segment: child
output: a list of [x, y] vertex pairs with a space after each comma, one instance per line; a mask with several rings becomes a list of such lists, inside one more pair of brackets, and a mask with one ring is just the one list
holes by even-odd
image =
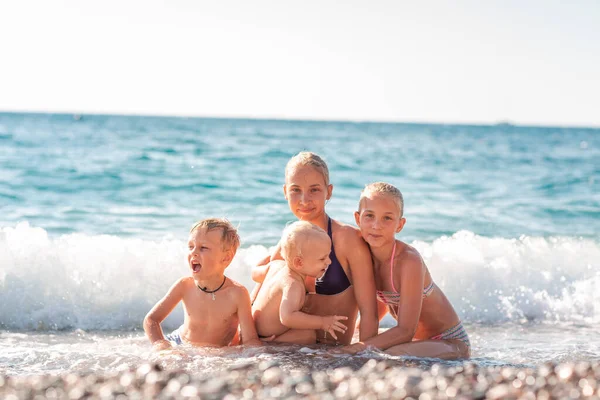
[[[180, 279], [171, 287], [167, 293], [152, 309], [144, 319], [144, 331], [157, 351], [171, 348], [171, 341], [176, 344], [187, 343], [197, 346], [228, 346], [236, 334], [239, 325], [241, 329], [241, 339], [245, 345], [260, 345], [252, 317], [249, 294], [244, 286], [224, 276], [224, 271], [231, 262], [240, 243], [236, 229], [225, 219], [210, 218], [200, 221], [193, 226], [189, 234], [187, 262], [192, 275]], [[160, 324], [181, 300], [183, 303], [185, 316], [183, 325], [165, 339]]]
[[345, 347], [343, 351], [355, 353], [364, 349], [368, 346], [373, 346], [393, 355], [402, 355], [449, 359], [466, 358], [470, 357], [470, 342], [464, 327], [452, 306], [440, 288], [436, 286], [426, 266], [417, 250], [401, 241], [395, 239], [395, 234], [402, 230], [406, 221], [403, 215], [403, 200], [401, 192], [395, 187], [386, 183], [378, 182], [367, 185], [361, 194], [359, 209], [355, 214], [356, 222], [364, 239], [369, 245], [374, 262], [374, 267], [380, 318], [389, 310], [393, 317], [398, 321], [397, 325], [383, 333], [364, 341]]
[[310, 315], [301, 311], [304, 305], [305, 297], [305, 280], [308, 275], [315, 278], [324, 275], [331, 262], [329, 258], [331, 242], [326, 232], [317, 226], [305, 221], [298, 221], [286, 228], [280, 242], [281, 249], [284, 262], [278, 261], [273, 261], [252, 309], [259, 337], [275, 337], [272, 341], [277, 342], [304, 344], [316, 344], [316, 330], [321, 329], [330, 334], [333, 338], [337, 339], [336, 331], [343, 333], [347, 330], [341, 320], [346, 320], [347, 316], [324, 316]]
[[[316, 280], [309, 278], [305, 286], [309, 293], [304, 309], [307, 313], [317, 315], [329, 315], [336, 314], [346, 316], [349, 329], [337, 335], [337, 340], [320, 329], [317, 333], [319, 342], [333, 344], [337, 343], [349, 344], [353, 337], [357, 312], [360, 311], [360, 340], [364, 340], [377, 334], [378, 323], [376, 315], [377, 309], [371, 257], [368, 247], [361, 237], [357, 229], [334, 220], [326, 214], [325, 205], [332, 195], [333, 187], [330, 183], [328, 166], [319, 155], [309, 152], [300, 152], [289, 160], [285, 169], [285, 181], [283, 192], [291, 211], [299, 220], [309, 222], [325, 230], [332, 241], [329, 256], [331, 263], [325, 275]], [[274, 260], [281, 260], [280, 248], [278, 245], [273, 254], [262, 261], [252, 272], [252, 278], [259, 283], [253, 293], [253, 300], [260, 291], [260, 286]]]

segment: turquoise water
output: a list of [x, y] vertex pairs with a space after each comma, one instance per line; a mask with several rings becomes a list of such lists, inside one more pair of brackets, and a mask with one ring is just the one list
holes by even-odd
[[[329, 165], [334, 194], [326, 209], [333, 218], [351, 224], [360, 191], [365, 184], [380, 179], [397, 185], [404, 194], [407, 225], [399, 237], [415, 246], [422, 254], [439, 286], [444, 290], [469, 328], [479, 359], [518, 363], [554, 360], [569, 354], [576, 359], [600, 359], [600, 352], [593, 334], [600, 326], [600, 210], [600, 129], [509, 126], [475, 126], [109, 116], [24, 114], [0, 114], [0, 304], [0, 347], [11, 348], [17, 334], [32, 339], [64, 333], [67, 342], [74, 332], [103, 332], [85, 354], [94, 359], [94, 349], [108, 345], [104, 338], [127, 332], [147, 352], [140, 330], [142, 318], [173, 281], [187, 272], [184, 262], [186, 232], [196, 220], [210, 216], [225, 216], [239, 227], [243, 244], [227, 274], [250, 288], [249, 268], [275, 244], [285, 224], [294, 219], [282, 194], [285, 165], [290, 156], [305, 149], [322, 155]], [[20, 373], [45, 371], [42, 352], [20, 367]], [[517, 331], [542, 333], [524, 346]], [[181, 321], [181, 309], [164, 322], [166, 327], [175, 327]], [[578, 329], [584, 335], [563, 341], [562, 332]], [[19, 356], [15, 355], [0, 361], [13, 365]], [[110, 369], [111, 361], [97, 368]]]
[[0, 224], [7, 227], [26, 220], [53, 235], [69, 233], [111, 234], [123, 237], [159, 238], [169, 233], [179, 235], [196, 219], [208, 215], [225, 215], [239, 225], [245, 244], [273, 244], [285, 222], [293, 219], [282, 196], [283, 170], [288, 158], [299, 151], [312, 150], [325, 157], [329, 164], [335, 194], [327, 209], [335, 217], [350, 224], [362, 186], [379, 179], [394, 183], [404, 192], [408, 222], [403, 238], [430, 240], [465, 229], [486, 237], [559, 236], [599, 238], [600, 232], [600, 130], [501, 126], [472, 126], [235, 120], [97, 116], [85, 116], [76, 122], [70, 115], [0, 114]]

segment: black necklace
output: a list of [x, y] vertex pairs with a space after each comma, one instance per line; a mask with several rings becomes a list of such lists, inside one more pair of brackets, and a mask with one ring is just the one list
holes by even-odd
[[204, 288], [197, 284], [197, 287], [202, 291], [209, 294], [212, 294], [212, 299], [215, 300], [215, 295], [214, 293], [221, 289], [225, 283], [226, 281], [226, 277], [224, 277], [224, 279], [220, 286], [214, 290], [210, 291], [211, 290], [207, 290], [207, 287], [204, 287]]

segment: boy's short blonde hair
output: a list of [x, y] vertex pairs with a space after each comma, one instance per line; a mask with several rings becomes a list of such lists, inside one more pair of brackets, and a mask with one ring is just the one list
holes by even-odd
[[323, 175], [326, 185], [329, 185], [329, 172], [328, 167], [325, 161], [318, 155], [314, 153], [310, 152], [301, 152], [291, 158], [288, 162], [285, 169], [285, 177], [286, 183], [289, 176], [293, 170], [300, 166], [311, 166], [317, 169]]
[[404, 207], [404, 203], [403, 196], [399, 189], [392, 185], [388, 183], [382, 182], [377, 182], [366, 185], [364, 189], [362, 190], [359, 202], [359, 210], [360, 212], [364, 199], [373, 194], [385, 194], [391, 196], [396, 202], [399, 208], [400, 216], [401, 218], [403, 215]]
[[223, 250], [233, 249], [235, 253], [240, 245], [240, 238], [236, 229], [226, 218], [207, 218], [196, 223], [190, 230], [190, 234], [201, 229], [206, 229], [206, 233], [217, 229], [222, 229], [222, 234], [221, 241], [223, 246]]
[[280, 242], [282, 257], [287, 260], [289, 257], [296, 256], [302, 256], [302, 247], [300, 244], [311, 238], [323, 235], [327, 238], [329, 237], [326, 231], [316, 225], [306, 221], [296, 221], [285, 228]]

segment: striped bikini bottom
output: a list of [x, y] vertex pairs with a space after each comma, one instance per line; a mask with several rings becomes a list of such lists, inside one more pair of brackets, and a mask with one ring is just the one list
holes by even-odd
[[470, 341], [467, 333], [461, 321], [459, 323], [447, 330], [441, 333], [430, 338], [432, 340], [440, 340], [455, 339], [463, 341], [467, 346], [470, 350], [471, 346]]

